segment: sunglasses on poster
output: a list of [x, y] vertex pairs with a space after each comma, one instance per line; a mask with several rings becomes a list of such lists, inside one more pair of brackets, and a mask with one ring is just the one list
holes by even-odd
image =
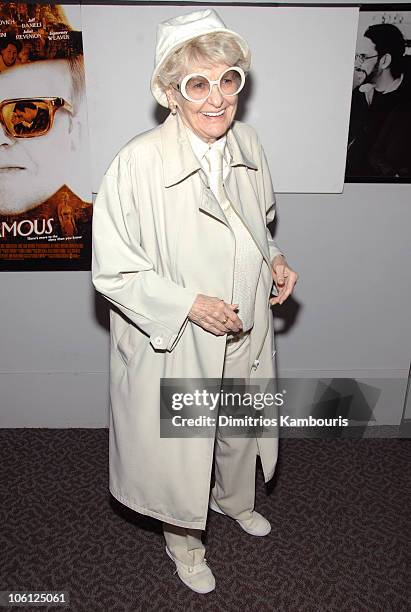
[[72, 105], [61, 97], [38, 97], [36, 98], [18, 98], [3, 100], [0, 104], [0, 122], [4, 129], [7, 135], [13, 138], [32, 138], [42, 136], [48, 133], [53, 125], [55, 113], [58, 109], [63, 108], [72, 114], [73, 110]]

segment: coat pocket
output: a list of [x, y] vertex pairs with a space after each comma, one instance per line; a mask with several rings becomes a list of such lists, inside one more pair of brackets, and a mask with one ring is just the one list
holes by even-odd
[[131, 326], [129, 323], [126, 328], [121, 335], [116, 345], [119, 355], [125, 366], [128, 366], [129, 362], [133, 355], [133, 350], [130, 343], [130, 334]]
[[139, 330], [136, 326], [131, 323], [129, 323], [126, 328], [121, 334], [119, 339], [116, 345], [117, 351], [121, 360], [126, 367], [130, 367], [136, 358], [140, 361], [139, 359], [143, 354], [146, 347], [149, 343], [149, 337]]

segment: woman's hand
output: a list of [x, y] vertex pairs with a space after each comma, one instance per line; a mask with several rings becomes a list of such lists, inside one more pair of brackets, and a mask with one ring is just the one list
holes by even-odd
[[272, 276], [278, 292], [278, 296], [273, 297], [269, 301], [271, 305], [277, 304], [277, 303], [281, 304], [286, 300], [293, 290], [298, 278], [298, 274], [289, 267], [282, 255], [277, 255], [272, 262]]
[[229, 304], [218, 298], [200, 294], [198, 294], [188, 315], [188, 319], [215, 335], [223, 335], [229, 332], [238, 332], [242, 330], [242, 322], [235, 311], [238, 307], [238, 304]]

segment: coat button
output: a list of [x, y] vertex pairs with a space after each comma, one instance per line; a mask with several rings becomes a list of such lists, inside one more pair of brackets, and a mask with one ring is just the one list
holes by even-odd
[[255, 370], [257, 370], [258, 366], [259, 368], [260, 361], [257, 359], [256, 359], [253, 364], [252, 368]]
[[161, 346], [163, 343], [163, 338], [160, 336], [158, 336], [154, 338], [154, 342], [157, 346]]

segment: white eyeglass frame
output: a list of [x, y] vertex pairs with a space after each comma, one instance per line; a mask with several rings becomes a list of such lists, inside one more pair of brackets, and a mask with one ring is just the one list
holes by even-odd
[[[245, 74], [242, 68], [235, 66], [227, 68], [220, 76], [218, 80], [210, 80], [207, 76], [200, 73], [193, 73], [186, 75], [183, 79], [180, 84], [177, 84], [177, 87], [172, 86], [179, 91], [184, 98], [192, 102], [197, 103], [203, 103], [210, 95], [212, 91], [212, 86], [217, 85], [220, 92], [222, 96], [226, 96], [230, 97], [233, 96], [238, 95], [243, 88], [245, 83]], [[200, 99], [195, 99], [190, 97], [187, 93], [186, 89], [186, 85], [191, 78], [200, 76], [205, 79], [209, 82], [209, 91], [205, 97]], [[228, 94], [224, 93], [221, 89], [220, 83], [223, 76], [228, 72], [233, 70], [239, 73], [241, 77], [241, 83], [238, 90], [233, 94]]]

